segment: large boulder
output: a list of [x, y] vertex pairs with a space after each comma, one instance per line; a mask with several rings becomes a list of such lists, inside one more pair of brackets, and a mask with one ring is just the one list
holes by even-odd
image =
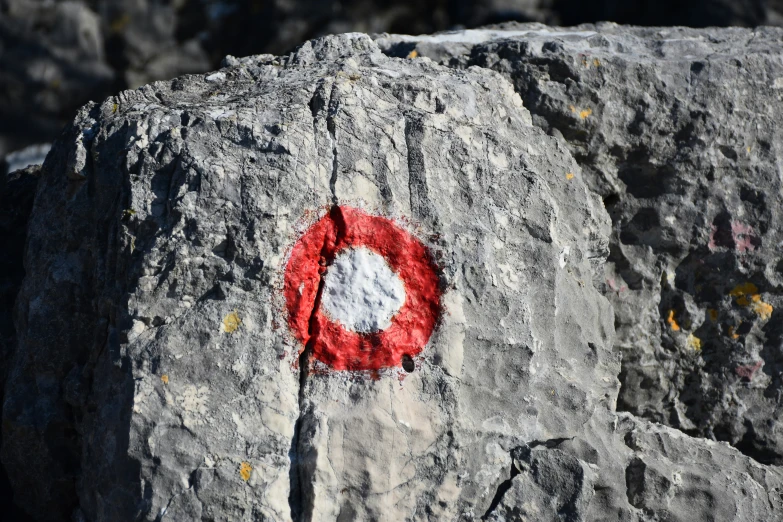
[[426, 59], [390, 58], [366, 35], [351, 34], [310, 41], [288, 57], [229, 58], [220, 72], [159, 82], [83, 108], [46, 159], [30, 225], [26, 256], [27, 276], [16, 305], [17, 346], [5, 392], [2, 458], [20, 504], [39, 520], [381, 520], [512, 520], [520, 518], [583, 520], [731, 520], [772, 519], [781, 507], [782, 474], [773, 467], [760, 465], [726, 444], [696, 439], [615, 411], [621, 360], [613, 351], [613, 314], [608, 300], [593, 285], [603, 274], [610, 232], [609, 217], [561, 136], [549, 136], [536, 125], [510, 82], [486, 68], [450, 69]]
[[765, 28], [752, 31], [736, 29], [630, 28], [606, 24], [561, 30], [537, 25], [509, 25], [488, 30], [418, 37], [388, 36], [377, 41], [391, 55], [416, 52], [459, 68], [477, 65], [499, 71], [512, 81], [538, 127], [565, 139], [593, 191], [602, 196], [613, 223], [609, 258], [600, 286], [615, 308], [616, 348], [623, 358], [619, 408], [698, 436], [727, 441], [760, 462], [783, 464], [783, 428], [777, 414], [783, 392], [783, 372], [781, 316], [783, 278], [780, 157], [781, 136], [776, 114], [783, 86], [783, 59], [780, 54], [781, 29]]

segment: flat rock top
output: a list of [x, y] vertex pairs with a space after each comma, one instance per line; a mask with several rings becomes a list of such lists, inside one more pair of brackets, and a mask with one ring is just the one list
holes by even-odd
[[681, 61], [686, 60], [713, 59], [758, 53], [778, 53], [783, 27], [760, 27], [755, 29], [735, 28], [644, 27], [624, 26], [612, 23], [587, 24], [566, 28], [552, 27], [536, 23], [508, 23], [499, 25], [476, 29], [444, 32], [431, 35], [408, 35], [386, 34], [375, 35], [374, 39], [384, 51], [395, 53], [403, 50], [406, 44], [451, 48], [453, 53], [468, 46], [506, 40], [523, 41], [534, 47], [549, 44], [551, 52], [560, 49], [612, 55], [631, 60]]

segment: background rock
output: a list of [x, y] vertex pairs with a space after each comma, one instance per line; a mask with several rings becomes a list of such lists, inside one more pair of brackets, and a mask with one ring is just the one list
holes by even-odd
[[760, 462], [780, 464], [783, 457], [783, 433], [778, 417], [782, 387], [780, 314], [782, 278], [779, 155], [780, 138], [775, 109], [779, 103], [783, 64], [777, 50], [782, 31], [770, 27], [756, 30], [629, 29], [607, 24], [559, 32], [535, 25], [418, 38], [390, 37], [378, 40], [391, 54], [408, 53], [414, 49], [457, 67], [476, 65], [500, 71], [513, 81], [538, 126], [566, 140], [593, 191], [601, 195], [612, 218], [611, 252], [600, 286], [615, 308], [616, 350], [623, 356], [619, 408], [703, 437], [727, 441]]
[[[0, 176], [0, 251], [4, 252], [0, 259], [0, 329], [0, 383], [5, 383], [12, 356], [16, 349], [17, 342], [12, 313], [15, 301], [24, 277], [23, 257], [24, 247], [27, 235], [27, 226], [33, 204], [40, 168], [36, 166], [7, 175]], [[4, 516], [13, 521], [27, 519], [14, 503], [11, 487], [4, 467], [0, 466], [0, 503], [4, 508]], [[1, 413], [4, 387], [0, 386], [0, 411]], [[2, 433], [0, 433], [0, 447], [2, 444]]]
[[[509, 82], [487, 68], [449, 69], [428, 60], [387, 57], [368, 36], [353, 34], [310, 41], [288, 57], [229, 58], [220, 72], [159, 82], [83, 108], [47, 157], [29, 227], [25, 281], [16, 304], [17, 349], [5, 389], [2, 457], [20, 505], [40, 520], [149, 520], [172, 519], [347, 520], [494, 519], [555, 514], [571, 520], [765, 520], [781, 512], [781, 475], [776, 467], [761, 465], [725, 444], [695, 438], [615, 410], [621, 359], [613, 350], [613, 311], [592, 281], [602, 281], [612, 228], [600, 199], [588, 189], [596, 183], [591, 170], [579, 167], [562, 135], [546, 136]], [[411, 372], [397, 368], [374, 375], [316, 370], [286, 327], [281, 283], [289, 250], [304, 229], [335, 205], [350, 205], [395, 218], [429, 247], [441, 270], [443, 314], [438, 328]]]
[[614, 0], [581, 1], [571, 0], [438, 0], [385, 2], [378, 0], [273, 0], [0, 0], [0, 156], [36, 143], [50, 143], [82, 104], [157, 80], [166, 80], [185, 73], [205, 72], [217, 67], [224, 55], [242, 56], [261, 53], [286, 54], [309, 38], [348, 31], [424, 34], [443, 30], [510, 21], [571, 25], [606, 20], [635, 25], [748, 26], [783, 25], [783, 9], [779, 0], [714, 0], [618, 2]]

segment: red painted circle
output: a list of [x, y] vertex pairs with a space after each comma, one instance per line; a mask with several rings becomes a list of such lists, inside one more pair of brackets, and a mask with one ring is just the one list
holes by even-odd
[[[309, 228], [294, 246], [285, 273], [284, 291], [288, 315], [288, 323], [295, 337], [306, 346], [310, 343], [312, 356], [336, 370], [376, 370], [400, 365], [404, 355], [413, 356], [421, 352], [431, 336], [439, 316], [441, 295], [436, 267], [428, 250], [421, 242], [387, 218], [372, 216], [352, 207], [333, 207], [330, 213]], [[388, 263], [404, 284], [406, 296], [403, 306], [393, 318], [389, 327], [377, 333], [359, 333], [351, 331], [326, 316], [320, 309], [319, 287], [323, 273], [341, 250], [353, 247], [365, 247], [384, 257]]]

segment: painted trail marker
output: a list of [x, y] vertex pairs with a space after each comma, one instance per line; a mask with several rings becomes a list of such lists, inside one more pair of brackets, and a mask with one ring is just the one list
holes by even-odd
[[313, 357], [336, 370], [377, 370], [401, 365], [404, 356], [412, 357], [420, 353], [430, 338], [440, 314], [441, 298], [437, 269], [428, 250], [420, 241], [387, 218], [369, 215], [352, 207], [334, 207], [327, 215], [310, 227], [296, 243], [286, 268], [284, 287], [289, 325], [297, 339], [310, 348]]

